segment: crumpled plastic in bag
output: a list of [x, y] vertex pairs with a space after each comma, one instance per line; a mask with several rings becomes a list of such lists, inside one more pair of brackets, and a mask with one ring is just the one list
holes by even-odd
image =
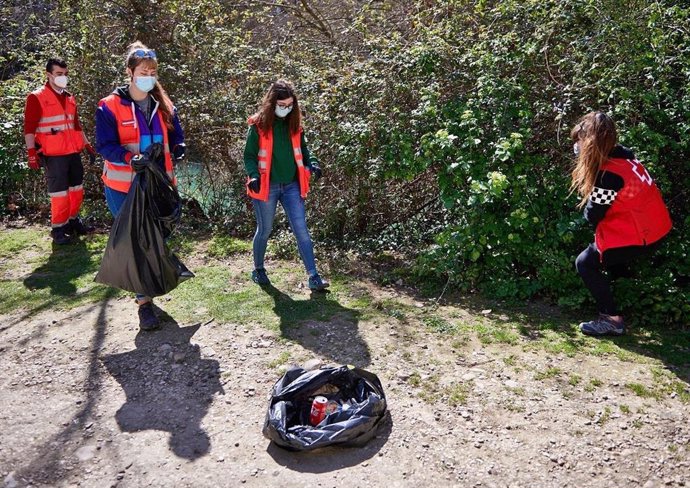
[[[377, 376], [367, 371], [351, 366], [340, 366], [308, 371], [298, 367], [290, 370], [273, 386], [263, 430], [263, 435], [285, 449], [306, 451], [334, 445], [347, 446], [362, 446], [376, 435], [379, 426], [386, 413], [387, 405], [382, 386]], [[313, 398], [324, 391], [331, 391], [325, 395], [329, 401], [337, 403], [340, 407], [326, 417], [316, 426], [309, 425], [309, 420]]]

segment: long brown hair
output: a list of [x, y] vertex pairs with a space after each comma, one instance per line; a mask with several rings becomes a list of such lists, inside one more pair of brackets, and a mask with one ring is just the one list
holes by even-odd
[[264, 96], [259, 110], [253, 115], [249, 119], [250, 124], [257, 125], [261, 131], [266, 132], [272, 128], [275, 118], [275, 109], [277, 101], [293, 97], [293, 108], [286, 118], [291, 133], [296, 133], [301, 129], [302, 119], [298, 99], [293, 86], [288, 80], [280, 79], [273, 83], [267, 92]]
[[617, 132], [613, 118], [602, 112], [591, 112], [582, 117], [571, 131], [571, 140], [579, 146], [579, 151], [572, 172], [572, 180], [569, 193], [576, 191], [581, 198], [578, 207], [584, 206], [587, 202], [594, 186], [598, 172], [617, 142]]
[[[162, 114], [164, 122], [168, 129], [173, 129], [173, 112], [174, 110], [172, 102], [164, 89], [157, 79], [154, 87], [151, 92], [153, 96], [160, 104], [158, 109]], [[133, 72], [137, 66], [143, 64], [147, 67], [157, 69], [158, 63], [156, 58], [148, 57], [143, 57], [135, 55], [135, 50], [148, 50], [150, 49], [138, 40], [128, 46], [126, 58], [126, 67]]]

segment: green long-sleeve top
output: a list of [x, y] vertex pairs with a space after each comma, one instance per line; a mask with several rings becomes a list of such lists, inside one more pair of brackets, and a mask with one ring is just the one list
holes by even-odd
[[[297, 170], [288, 124], [282, 119], [276, 118], [273, 127], [273, 142], [270, 183], [290, 183], [296, 180]], [[248, 131], [244, 155], [245, 170], [250, 178], [259, 178], [258, 166], [259, 136], [257, 129], [252, 124]], [[308, 167], [313, 163], [318, 163], [308, 150], [304, 133], [301, 135], [301, 148], [304, 165]]]

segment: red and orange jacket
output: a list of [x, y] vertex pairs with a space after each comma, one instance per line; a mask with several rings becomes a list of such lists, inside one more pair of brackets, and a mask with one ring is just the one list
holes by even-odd
[[595, 243], [601, 255], [608, 249], [631, 246], [642, 246], [652, 244], [665, 236], [673, 228], [669, 213], [658, 188], [644, 166], [636, 160], [632, 152], [618, 145], [602, 166], [585, 210], [585, 216], [588, 221], [596, 226], [595, 233]]
[[82, 151], [85, 145], [82, 131], [78, 119], [76, 102], [74, 96], [65, 91], [57, 94], [47, 82], [43, 87], [31, 93], [27, 99], [25, 111], [25, 134], [34, 134], [36, 143], [43, 155], [48, 156], [60, 156], [78, 153]]

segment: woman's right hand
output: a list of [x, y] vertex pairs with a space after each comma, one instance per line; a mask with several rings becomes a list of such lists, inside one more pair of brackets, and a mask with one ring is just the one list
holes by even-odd
[[257, 178], [251, 178], [247, 184], [247, 185], [250, 190], [255, 193], [259, 193], [260, 189], [260, 180]]

